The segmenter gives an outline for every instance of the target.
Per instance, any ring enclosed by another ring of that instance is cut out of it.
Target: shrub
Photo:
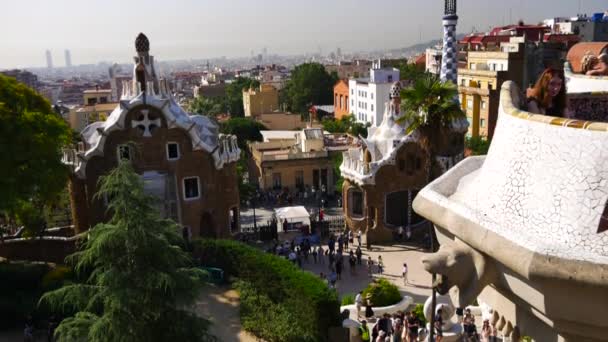
[[[38,302],[40,297],[45,291],[57,288],[61,286],[65,280],[71,276],[71,272],[68,268],[61,266],[54,268],[44,263],[20,262],[0,262],[0,317],[4,317],[0,321],[0,329],[14,328],[20,325],[29,314],[35,319],[42,318],[49,315],[48,310],[43,307],[38,307]]]
[[[388,280],[384,279],[379,279],[372,283],[364,290],[362,294],[363,298],[369,298],[373,306],[377,307],[381,307],[388,306],[395,304],[402,300],[402,297],[396,285],[392,284]]]
[[[344,294],[341,299],[341,306],[350,305],[355,303],[355,296],[356,295],[348,293],[350,294]]]
[[[241,319],[244,328],[259,337],[269,341],[327,341],[329,326],[340,326],[339,301],[335,291],[329,289],[323,281],[311,273],[302,271],[285,259],[269,254],[235,241],[225,240],[195,240],[193,243],[195,256],[199,258],[204,266],[223,268],[226,277],[230,278],[235,277],[239,279],[235,284],[241,295]]]
[[[414,313],[419,320],[421,322],[422,326],[426,326],[427,321],[424,315],[424,305],[422,304],[416,304],[415,308],[413,310]]]

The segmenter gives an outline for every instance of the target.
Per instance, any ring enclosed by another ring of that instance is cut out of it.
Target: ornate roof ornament
[[[140,32],[135,41],[135,47],[137,52],[140,53],[148,53],[150,49],[150,43],[148,39],[145,34],[141,33]]]
[[[389,99],[401,98],[400,97],[400,93],[402,88],[400,82],[394,82],[390,89],[389,95]]]

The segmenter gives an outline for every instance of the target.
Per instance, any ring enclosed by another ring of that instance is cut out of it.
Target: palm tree
[[[447,134],[450,126],[454,121],[464,119],[465,116],[456,99],[458,95],[458,90],[456,85],[451,82],[442,82],[437,75],[427,73],[417,78],[411,86],[403,89],[401,93],[402,102],[401,107],[403,114],[397,121],[407,124],[407,134],[417,131],[421,138],[420,142],[423,149],[427,154],[429,163],[427,170],[432,171],[441,140],[442,135]],[[430,178],[434,178],[429,171]]]

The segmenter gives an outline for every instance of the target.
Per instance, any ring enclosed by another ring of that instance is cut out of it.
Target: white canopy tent
[[[274,210],[274,215],[277,220],[277,228],[278,232],[284,232],[287,230],[296,230],[303,225],[306,225],[310,227],[310,215],[306,208],[302,206],[294,206],[292,207],[288,207],[278,208]],[[289,224],[284,227],[285,221]]]

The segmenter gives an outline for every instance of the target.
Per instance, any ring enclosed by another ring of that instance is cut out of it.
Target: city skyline
[[[124,3],[117,0],[79,2],[72,0],[53,1],[26,0],[19,2],[11,2],[7,12],[12,14],[0,23],[0,30],[13,33],[0,39],[0,51],[11,51],[0,60],[0,69],[46,66],[45,51],[49,49],[54,56],[59,56],[66,49],[70,50],[75,65],[96,63],[100,61],[129,62],[132,56],[125,52],[134,50],[126,43],[131,39],[116,39],[121,36],[131,38],[144,31],[154,42],[152,49],[159,60],[200,59],[224,56],[231,58],[250,56],[251,50],[261,54],[266,47],[268,54],[291,55],[335,51],[339,48],[345,53],[382,50],[404,47],[441,38],[440,24],[443,1],[436,1],[420,3],[412,1],[380,0],[371,5],[360,1],[337,0],[327,3],[317,0],[302,3],[267,0],[260,5],[240,0],[227,2],[183,0],[172,3],[137,0]],[[597,12],[607,10],[606,1],[598,0],[575,1],[569,0],[540,0],[530,4],[524,0],[514,0],[503,3],[491,0],[461,0],[459,4],[460,25],[457,32],[486,31],[491,27],[517,22],[536,23],[547,18]]]

